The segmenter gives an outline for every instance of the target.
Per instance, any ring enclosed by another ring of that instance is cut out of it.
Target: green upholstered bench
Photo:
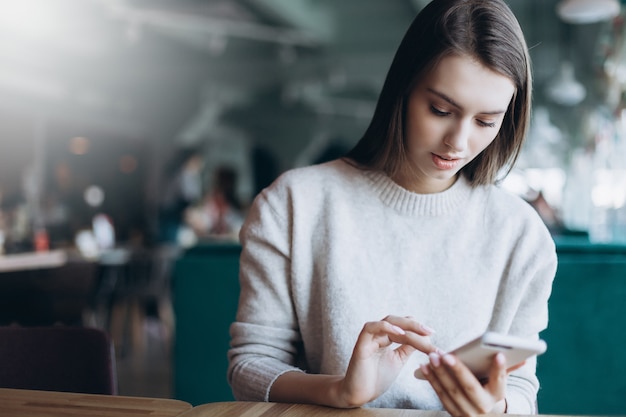
[[[229,327],[235,318],[239,293],[239,283],[238,278],[240,247],[238,243],[202,243],[186,251],[174,264],[172,285],[174,309],[176,323],[173,359],[173,397],[197,405],[209,402],[226,401],[234,399],[227,381],[227,352],[229,345]]]
[[[626,245],[608,244],[592,244],[584,237],[556,237],[559,264],[549,304],[549,327],[541,334],[548,344],[548,351],[538,358],[538,376],[542,385],[538,396],[538,406],[540,414],[624,415],[626,411]]]

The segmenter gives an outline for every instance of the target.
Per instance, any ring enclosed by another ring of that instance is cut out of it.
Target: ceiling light
[[[562,20],[568,23],[579,24],[593,23],[611,19],[619,15],[621,8],[619,0],[561,0],[556,7],[557,13]]]
[[[574,106],[583,101],[586,96],[586,88],[575,78],[573,65],[570,62],[566,61],[561,63],[561,67],[557,77],[547,86],[547,96],[553,101],[558,104],[566,106]]]

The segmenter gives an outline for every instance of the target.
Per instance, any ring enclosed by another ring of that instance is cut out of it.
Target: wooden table
[[[235,402],[218,402],[199,405],[190,410],[183,413],[178,417],[450,417],[449,413],[442,411],[409,410],[401,409],[378,409],[370,408],[338,409],[313,405],[257,402]],[[492,416],[501,416],[501,414],[492,414]],[[535,417],[548,417],[544,415]],[[512,417],[515,415],[506,415]]]
[[[377,409],[369,408],[339,409],[312,405],[298,404],[251,402],[218,402],[200,405],[184,413],[179,417],[451,417],[447,412],[439,411],[410,410],[398,409]]]
[[[92,416],[103,417],[122,417],[135,416],[174,417],[192,409],[191,404],[179,400],[136,397],[101,395],[43,391],[8,389],[0,388],[0,416],[23,417],[88,417]]]

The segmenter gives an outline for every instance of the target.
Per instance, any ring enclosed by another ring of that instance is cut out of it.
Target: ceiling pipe
[[[254,23],[215,18],[208,16],[203,16],[151,9],[144,9],[130,6],[125,0],[97,0],[115,17],[137,25],[150,26],[163,30],[184,33],[192,33],[210,36],[222,36],[287,45],[313,48],[319,46],[321,42],[317,37],[304,31],[285,28],[285,29]]]

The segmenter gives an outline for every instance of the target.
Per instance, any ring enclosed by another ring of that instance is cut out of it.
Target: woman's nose
[[[469,122],[464,121],[459,121],[452,126],[449,132],[445,137],[444,142],[452,151],[457,152],[462,152],[467,149],[471,131],[471,127]]]

